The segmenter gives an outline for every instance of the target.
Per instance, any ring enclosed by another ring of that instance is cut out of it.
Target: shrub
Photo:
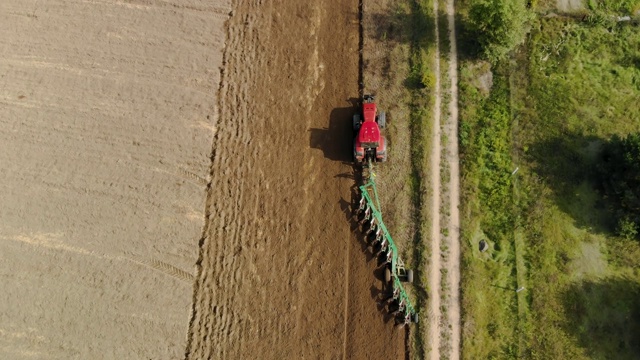
[[[484,56],[493,63],[495,63],[503,59],[513,50],[519,45],[523,43],[529,28],[529,23],[533,18],[533,13],[525,6],[525,1],[517,0],[475,0],[471,6],[469,14],[472,28],[477,32]]]
[[[626,238],[637,237],[640,221],[640,133],[629,134],[626,138],[615,136],[606,144],[599,170],[600,176],[604,190],[610,201],[610,206],[620,219],[618,225],[618,234]]]

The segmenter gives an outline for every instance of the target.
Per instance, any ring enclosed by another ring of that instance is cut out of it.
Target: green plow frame
[[[393,292],[398,302],[404,304],[404,313],[411,315],[412,318],[417,318],[417,313],[409,297],[402,284],[400,276],[404,275],[406,271],[403,263],[399,256],[398,249],[382,219],[382,215],[380,211],[380,205],[376,185],[374,180],[375,176],[371,162],[363,168],[369,171],[367,183],[359,187],[361,195],[365,200],[367,206],[369,207],[371,215],[375,220],[375,225],[381,229],[381,233],[388,245],[387,254],[391,254],[391,280],[393,288]],[[373,198],[371,195],[373,192]]]

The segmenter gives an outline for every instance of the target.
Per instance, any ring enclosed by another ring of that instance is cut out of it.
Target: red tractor
[[[386,138],[382,136],[380,130],[385,128],[386,123],[385,112],[378,111],[372,95],[364,95],[362,106],[361,113],[356,113],[353,117],[353,127],[356,134],[354,144],[354,159],[357,164],[361,165],[368,162],[385,162],[387,159],[387,145]]]

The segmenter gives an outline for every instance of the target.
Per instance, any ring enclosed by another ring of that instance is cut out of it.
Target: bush
[[[632,219],[627,216],[623,216],[618,223],[618,227],[616,231],[618,235],[628,240],[633,239],[638,235],[638,231],[636,223]]]
[[[612,209],[620,219],[618,225],[618,234],[626,238],[637,237],[640,222],[640,133],[629,134],[625,139],[615,135],[606,146],[603,154],[602,161],[598,168],[603,188],[610,201]]]
[[[533,18],[533,13],[525,6],[525,1],[519,0],[474,0],[471,6],[469,14],[472,28],[477,32],[479,41],[482,47],[484,56],[493,63],[495,63],[503,59],[513,50],[519,45],[523,43],[529,28],[529,23]]]

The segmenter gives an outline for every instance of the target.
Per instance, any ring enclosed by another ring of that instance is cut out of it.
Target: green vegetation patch
[[[592,26],[588,23],[556,18],[541,20],[538,29],[532,33],[529,49],[527,69],[530,82],[527,93],[532,100],[525,105],[537,115],[529,123],[536,128],[528,128],[528,136],[537,134],[538,138],[561,135],[569,133],[584,136],[591,135],[603,137],[613,133],[626,134],[637,128],[640,121],[640,114],[638,110],[638,92],[640,88],[640,41],[639,28],[629,23],[617,23],[610,26]]]
[[[465,320],[463,332],[464,346],[464,357],[470,359],[486,358],[517,357],[518,351],[516,331],[518,312],[516,289],[516,265],[513,238],[515,227],[512,194],[512,172],[514,168],[510,156],[510,138],[511,116],[509,110],[509,96],[508,85],[503,77],[494,82],[491,94],[485,99],[475,87],[466,85],[473,73],[463,71],[461,87],[462,110],[460,135],[463,148],[462,175],[464,186],[462,190],[464,202],[462,222],[464,230],[462,239],[468,246],[462,258],[463,276],[463,308]],[[489,250],[481,253],[478,245],[481,239],[489,243]]]
[[[640,27],[632,21],[615,21],[618,12],[635,11],[638,1],[621,2],[596,3],[601,21],[593,21],[593,17],[549,17],[535,20],[525,45],[501,62],[492,64],[493,85],[488,93],[478,86],[478,78],[486,68],[479,59],[469,58],[461,61],[460,106],[460,141],[462,153],[463,319],[463,358],[468,359],[609,359],[640,358],[638,342],[640,270],[640,243],[614,235],[617,220],[610,210],[596,172],[604,148],[614,135],[625,136],[640,130]],[[477,244],[484,239],[491,245],[482,253]]]

